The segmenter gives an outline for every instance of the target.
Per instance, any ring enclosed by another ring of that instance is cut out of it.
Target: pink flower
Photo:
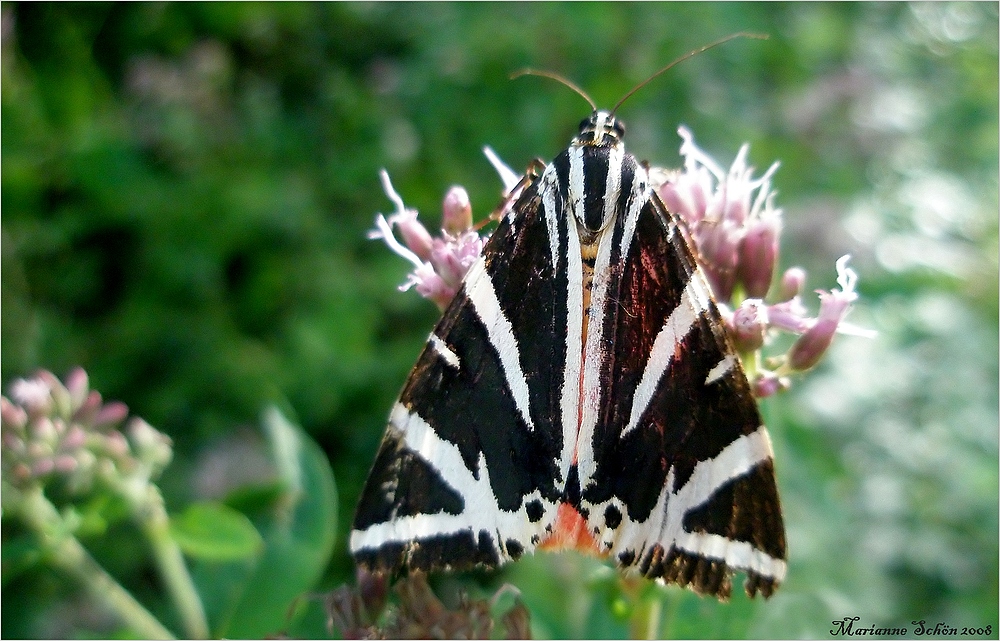
[[[446,193],[442,206],[443,213],[442,220],[442,228],[444,232],[457,236],[471,229],[472,225],[472,211],[469,196],[465,189],[459,186],[454,186]]]
[[[761,298],[766,296],[776,264],[781,226],[781,210],[774,207],[774,193],[770,187],[770,179],[779,166],[776,162],[759,178],[753,178],[753,168],[747,165],[748,145],[742,146],[729,170],[725,171],[706,153],[694,144],[693,134],[682,126],[677,130],[683,141],[680,152],[685,159],[684,170],[680,172],[653,172],[661,179],[653,181],[665,205],[687,222],[702,266],[718,301],[729,303],[738,286],[743,286],[746,297]]]
[[[849,256],[845,256],[837,261],[838,281],[842,289],[834,289],[830,292],[818,291],[820,298],[820,311],[818,316],[792,347],[788,355],[788,365],[791,369],[800,371],[809,369],[817,363],[829,347],[843,319],[849,311],[853,302],[858,298],[855,288],[857,280],[857,274],[846,266]]]
[[[101,393],[89,389],[88,377],[82,368],[76,368],[62,381],[44,369],[29,379],[18,379],[11,386],[11,399],[0,397],[0,443],[0,464],[5,480],[23,488],[32,484],[43,487],[52,480],[60,480],[69,494],[85,494],[99,482],[114,487],[127,485],[132,481],[145,483],[160,473],[170,461],[172,450],[170,439],[139,419],[132,418],[131,425],[141,422],[143,439],[130,443],[120,428],[128,413],[128,408],[121,402],[102,403]],[[156,442],[155,456],[149,455],[151,440]],[[96,468],[107,470],[109,475],[99,476]],[[133,426],[129,434],[137,433]]]
[[[763,346],[768,324],[768,308],[761,299],[746,299],[734,313],[732,317],[733,339],[738,352],[745,353],[754,352]]]
[[[380,173],[387,196],[397,205],[397,212],[388,218],[381,214],[376,217],[376,229],[368,233],[370,239],[382,239],[396,253],[414,265],[414,270],[407,276],[407,282],[400,286],[402,292],[414,286],[421,295],[435,302],[443,310],[457,292],[466,274],[481,253],[485,240],[474,231],[470,231],[472,220],[471,207],[464,189],[455,187],[450,190],[443,203],[445,224],[455,231],[442,231],[441,237],[432,237],[418,220],[416,210],[406,208],[400,196],[395,191],[385,170]],[[400,228],[405,245],[397,241],[393,233],[393,225]]]

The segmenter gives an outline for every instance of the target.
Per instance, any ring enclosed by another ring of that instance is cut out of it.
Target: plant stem
[[[68,532],[63,518],[39,488],[32,488],[20,494],[23,500],[18,509],[18,513],[31,528],[39,534],[50,561],[57,567],[79,581],[100,601],[113,611],[142,638],[159,639],[175,639],[174,635],[166,628],[143,606],[93,559],[76,537]],[[4,484],[4,492],[11,491],[10,486]]]
[[[150,485],[147,490],[146,500],[143,505],[140,522],[142,528],[151,543],[161,576],[171,597],[181,617],[187,637],[194,639],[206,639],[210,635],[207,620],[203,605],[183,558],[181,550],[169,532],[169,518],[164,505],[163,499],[156,486]]]
[[[658,595],[655,594],[649,601],[648,608],[646,633],[644,639],[656,639],[660,638],[659,633],[662,621],[661,617],[662,613],[662,602]]]

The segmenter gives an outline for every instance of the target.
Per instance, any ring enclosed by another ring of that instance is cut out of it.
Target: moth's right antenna
[[[734,39],[744,37],[758,39],[766,39],[769,37],[765,34],[758,34],[746,32],[738,32],[725,37],[691,51],[673,61],[644,80],[634,87],[621,98],[611,111],[613,115],[623,103],[637,91],[654,79],[674,66],[683,61],[700,53]]]

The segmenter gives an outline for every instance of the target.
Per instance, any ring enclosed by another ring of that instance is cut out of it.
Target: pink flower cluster
[[[123,426],[129,409],[121,402],[103,403],[100,393],[89,389],[88,378],[84,370],[77,368],[69,373],[64,383],[48,371],[41,371],[32,378],[15,380],[10,387],[10,397],[0,397],[0,437],[2,441],[2,473],[4,482],[22,488],[35,484],[44,485],[59,481],[72,494],[87,493],[98,482],[118,488],[138,486],[159,475],[173,457],[171,440],[140,418],[134,417]]]
[[[458,291],[465,275],[480,255],[486,239],[472,229],[472,211],[468,195],[464,188],[455,186],[448,191],[443,202],[443,218],[441,236],[434,238],[417,218],[417,210],[406,208],[401,198],[395,191],[386,171],[382,170],[380,174],[385,192],[396,206],[396,212],[387,218],[379,213],[376,219],[376,229],[369,233],[370,239],[382,239],[398,254],[412,263],[415,268],[400,289],[404,291],[414,286],[421,295],[431,300],[443,309]],[[395,238],[392,230],[394,226],[399,228],[404,244],[400,244]]]
[[[651,170],[654,185],[667,208],[685,219],[699,265],[708,280],[757,395],[763,398],[788,387],[790,373],[810,369],[820,361],[837,332],[871,336],[869,332],[844,324],[844,318],[857,298],[857,274],[847,266],[849,256],[842,256],[836,263],[838,289],[819,291],[820,309],[817,317],[811,317],[801,300],[806,274],[800,267],[788,268],[776,283],[773,278],[778,260],[782,211],[774,206],[775,192],[771,190],[771,178],[779,166],[776,162],[759,178],[753,178],[753,168],[747,164],[749,145],[742,146],[729,170],[725,171],[695,143],[690,131],[681,126],[678,132],[683,141],[680,152],[684,159],[684,169],[679,171]],[[760,352],[778,330],[800,335],[785,353],[767,358],[767,368],[761,365]]]
[[[766,397],[789,386],[789,374],[810,369],[822,358],[836,333],[871,334],[842,323],[857,296],[857,274],[847,266],[848,255],[836,262],[839,289],[817,292],[821,303],[817,317],[810,316],[800,297],[805,281],[805,271],[797,267],[788,268],[775,283],[782,220],[770,182],[779,165],[775,163],[757,179],[747,161],[749,146],[743,145],[727,172],[695,144],[691,132],[681,126],[683,170],[650,169],[651,183],[668,209],[683,218],[700,267],[708,281],[757,396]],[[369,238],[380,238],[416,267],[401,290],[415,286],[418,292],[444,309],[461,285],[462,279],[479,255],[486,239],[474,231],[468,195],[462,187],[452,187],[444,198],[442,234],[434,238],[418,220],[416,210],[406,208],[383,169],[381,176],[385,191],[396,206],[396,213],[387,218],[379,213]],[[487,147],[484,151],[500,175],[507,195],[500,214],[515,200],[523,179],[508,167]],[[789,350],[764,361],[761,353],[779,330],[799,335]],[[393,226],[398,228],[404,242],[395,240]]]

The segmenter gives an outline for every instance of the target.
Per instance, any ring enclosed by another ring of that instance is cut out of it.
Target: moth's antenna
[[[562,76],[553,72],[525,68],[510,75],[510,80],[525,76],[539,76],[557,81],[571,89],[585,99],[589,104],[593,111],[597,112],[597,106],[587,93],[574,83]]]
[[[687,59],[705,51],[734,39],[744,37],[758,39],[768,39],[768,34],[758,34],[746,32],[739,32],[727,36],[689,52],[673,61],[644,80],[634,87],[622,97],[610,112],[613,115],[622,104],[636,92],[654,79],[674,66]]]

